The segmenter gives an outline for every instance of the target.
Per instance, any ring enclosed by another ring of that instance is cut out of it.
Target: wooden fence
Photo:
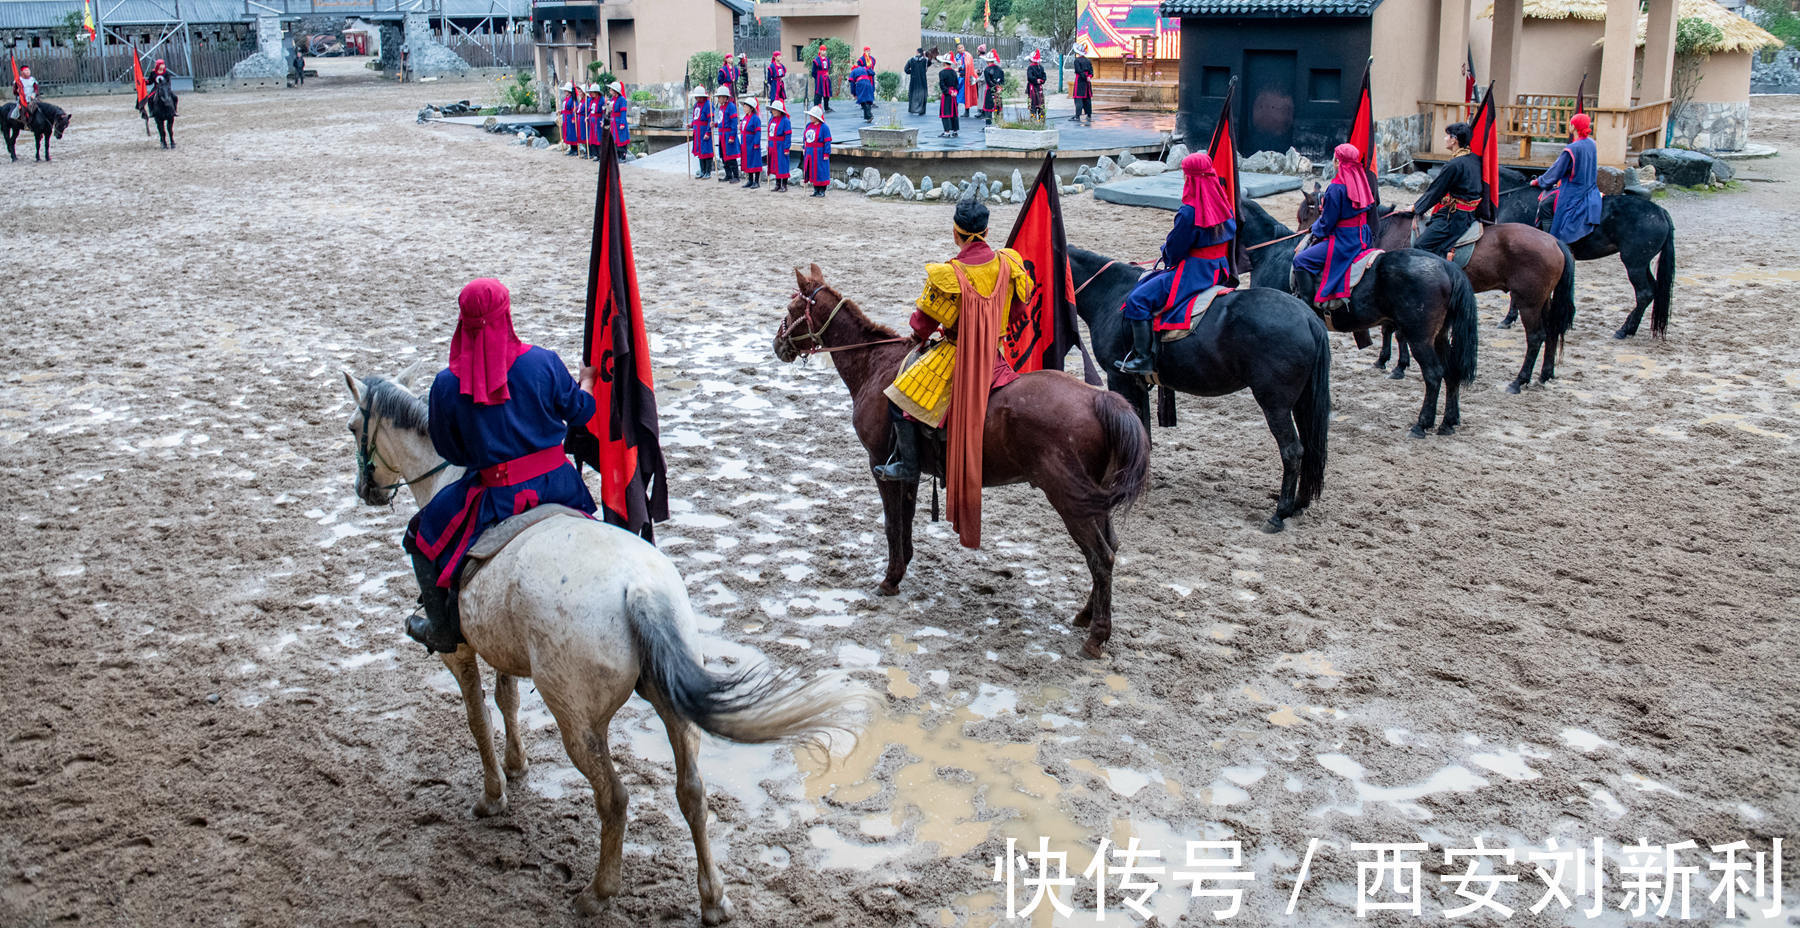
[[[99,47],[85,46],[79,50],[68,47],[45,47],[19,50],[18,64],[31,66],[35,77],[51,92],[60,85],[110,82],[130,85],[132,78],[130,45],[107,44]],[[255,52],[254,41],[220,43],[196,42],[191,46],[192,74],[188,73],[189,46],[185,36],[178,32],[146,55],[145,70],[156,57],[164,59],[173,74],[179,77],[214,78],[226,76],[234,65]]]
[[[1003,62],[1015,61],[1024,56],[1025,45],[1021,37],[1008,35],[963,34],[930,30],[921,30],[921,45],[929,50],[934,45],[939,47],[940,53],[949,54],[954,51],[957,42],[961,41],[972,54],[980,45],[987,45],[990,49],[997,50]]]
[[[530,35],[503,33],[490,35],[453,33],[443,39],[444,44],[475,68],[512,68],[530,71],[535,65],[532,39]]]

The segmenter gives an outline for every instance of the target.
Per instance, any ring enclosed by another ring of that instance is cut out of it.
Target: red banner
[[[1472,133],[1471,150],[1480,157],[1484,190],[1481,205],[1476,211],[1478,219],[1491,222],[1497,217],[1499,184],[1498,179],[1498,134],[1492,96],[1494,86],[1490,83],[1471,126]]]
[[[1008,360],[1019,373],[1047,369],[1062,370],[1065,356],[1076,344],[1078,339],[1071,278],[1053,155],[1047,154],[1004,246],[1018,251],[1031,270],[1036,285],[1028,305],[1010,317],[1003,345]]]
[[[1372,62],[1366,67],[1355,115],[1353,116],[1348,143],[1356,147],[1361,154],[1363,167],[1368,171],[1378,173],[1376,149],[1376,139],[1372,109],[1371,80]]]
[[[597,412],[584,429],[573,429],[566,447],[576,460],[599,471],[602,480],[601,511],[604,520],[653,541],[653,523],[668,519],[666,467],[661,449],[651,364],[616,150],[611,133],[604,133],[596,193],[583,347],[584,362],[600,370],[593,389]]]
[[[1241,195],[1237,150],[1235,145],[1232,112],[1238,78],[1233,77],[1228,87],[1208,148],[1208,152],[1231,207],[1231,218],[1237,220]],[[1231,272],[1234,277],[1249,266],[1247,253],[1240,237],[1234,237],[1229,255]]]
[[[147,83],[141,65],[141,58],[133,45],[131,51],[134,69],[134,78],[137,100],[140,104],[148,97]]]

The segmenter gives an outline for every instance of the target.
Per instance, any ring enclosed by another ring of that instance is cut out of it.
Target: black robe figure
[[[1026,81],[1030,115],[1040,118],[1045,117],[1045,99],[1043,87],[1047,81],[1047,74],[1045,69],[1034,54],[1034,59],[1027,69]]]
[[[961,79],[957,71],[948,59],[943,59],[943,67],[939,73],[938,81],[940,89],[940,116],[943,128],[940,137],[956,137],[959,130]]]
[[[1071,117],[1071,121],[1081,120],[1085,114],[1086,120],[1091,124],[1092,116],[1092,85],[1093,65],[1083,51],[1078,51],[1073,67],[1075,77],[1071,95],[1075,108],[1075,115]]]
[[[1412,246],[1444,257],[1455,242],[1476,221],[1476,213],[1484,192],[1481,158],[1468,150],[1473,130],[1468,124],[1459,122],[1446,127],[1445,134],[1458,154],[1445,164],[1438,177],[1417,201],[1414,207],[1415,214],[1423,214],[1430,209],[1429,220]]]
[[[908,79],[908,112],[912,115],[922,115],[926,112],[928,93],[928,79],[931,61],[924,55],[924,51],[921,47],[918,52],[906,65],[904,71]]]
[[[986,89],[983,99],[983,112],[985,124],[992,125],[994,119],[1000,115],[1005,81],[1004,70],[996,63],[991,62],[983,69],[982,76]]]

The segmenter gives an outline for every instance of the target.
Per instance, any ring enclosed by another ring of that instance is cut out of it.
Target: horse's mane
[[[387,419],[395,427],[426,434],[428,425],[428,404],[397,383],[381,377],[371,377],[364,381],[365,399],[372,414]]]
[[[880,338],[898,338],[898,332],[890,327],[873,321],[864,312],[857,303],[832,287],[833,292],[837,293],[841,302],[841,312],[848,314],[852,319]]]

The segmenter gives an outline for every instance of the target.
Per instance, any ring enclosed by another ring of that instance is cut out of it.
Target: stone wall
[[[407,13],[404,18],[404,46],[407,68],[415,78],[467,73],[471,68],[469,64],[460,56],[439,42],[431,28],[429,15],[423,13]]]
[[[1755,93],[1800,93],[1800,50],[1792,48],[1783,48],[1776,51],[1769,62],[1765,62],[1761,53],[1753,54],[1750,92]]]
[[[1745,101],[1728,103],[1687,103],[1675,117],[1669,145],[1708,151],[1738,151],[1744,148],[1748,139],[1749,103]]]
[[[1426,151],[1430,148],[1431,116],[1419,113],[1376,120],[1375,133],[1378,151],[1377,174],[1395,171],[1411,161],[1414,152]]]

